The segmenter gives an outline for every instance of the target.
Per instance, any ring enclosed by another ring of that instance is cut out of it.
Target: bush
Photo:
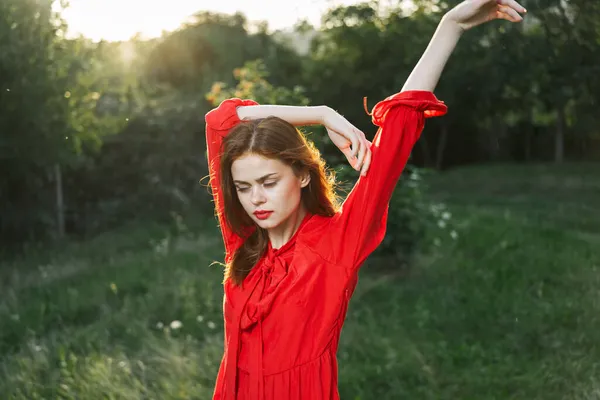
[[[443,239],[455,239],[459,236],[452,227],[451,214],[444,204],[435,202],[430,199],[423,176],[430,173],[425,169],[408,164],[405,169],[390,201],[388,214],[386,235],[382,243],[374,253],[374,257],[384,257],[395,262],[381,264],[385,265],[392,265],[395,271],[398,265],[405,267],[409,265],[417,253],[428,251],[441,245]],[[349,165],[340,165],[335,168],[340,187],[339,194],[343,197],[350,191],[356,179],[356,173]]]
[[[305,106],[309,104],[309,99],[305,96],[303,88],[297,86],[292,89],[272,85],[268,80],[269,74],[263,61],[261,60],[253,60],[255,61],[246,62],[243,67],[234,70],[234,76],[238,83],[235,87],[231,88],[222,82],[215,82],[212,87],[210,92],[206,94],[206,98],[213,106],[217,106],[220,102],[228,98],[235,97],[245,99],[252,99],[261,104],[276,104]]]

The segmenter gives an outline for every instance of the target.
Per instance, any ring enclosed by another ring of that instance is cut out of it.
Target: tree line
[[[28,244],[68,235],[83,237],[118,226],[134,218],[169,219],[172,213],[194,210],[212,214],[206,179],[207,172],[204,137],[204,114],[225,96],[251,96],[262,102],[289,104],[326,104],[338,110],[370,136],[375,132],[363,104],[364,97],[369,107],[400,88],[429,41],[442,14],[457,1],[414,0],[410,9],[376,1],[331,9],[322,18],[322,26],[317,29],[304,22],[287,31],[271,32],[266,24],[250,23],[243,14],[225,15],[200,11],[179,29],[155,39],[95,43],[83,38],[66,38],[66,26],[59,13],[52,11],[52,0],[6,0],[0,3],[0,238],[3,251],[11,252]],[[600,3],[580,0],[523,0],[528,13],[524,24],[489,24],[463,36],[442,77],[435,94],[450,106],[447,117],[429,121],[410,162],[414,167],[442,169],[468,164],[492,162],[562,162],[566,160],[600,160],[599,104],[600,88]],[[333,166],[341,160],[317,127],[308,132]]]

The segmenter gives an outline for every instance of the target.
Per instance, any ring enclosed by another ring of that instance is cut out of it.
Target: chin
[[[265,220],[260,220],[254,219],[255,222],[260,228],[265,229],[271,229],[277,226],[278,224],[278,222],[274,221],[269,220],[271,219]]]
[[[280,218],[275,218],[273,214],[268,219],[264,220],[260,220],[254,217],[253,218],[254,221],[260,228],[265,229],[272,229],[278,226],[282,222],[278,219]]]

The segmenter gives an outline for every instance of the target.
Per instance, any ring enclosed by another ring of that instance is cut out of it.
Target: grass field
[[[394,273],[394,268],[377,268],[373,261],[365,266],[343,330],[339,354],[341,398],[345,400],[424,399],[525,399],[600,399],[600,165],[582,164],[561,166],[493,166],[464,168],[429,177],[433,197],[449,206],[458,239],[444,242],[434,252],[420,256],[408,275]],[[177,229],[149,224],[132,225],[80,244],[71,243],[61,250],[39,254],[0,267],[0,399],[210,399],[222,350],[221,267],[210,263],[222,258],[221,243],[213,221],[193,221]]]

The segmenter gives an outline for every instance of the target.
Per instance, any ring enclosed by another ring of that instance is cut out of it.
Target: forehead
[[[292,169],[288,165],[277,159],[273,159],[254,154],[247,154],[235,160],[232,164],[231,172],[234,180],[239,180],[249,182],[254,181],[268,174],[276,173],[279,175],[283,175],[293,173]]]

